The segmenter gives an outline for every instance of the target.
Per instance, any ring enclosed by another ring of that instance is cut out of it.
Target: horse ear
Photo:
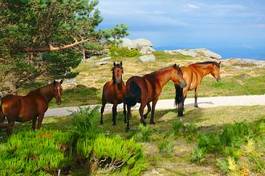
[[[218,64],[219,64],[220,66],[221,62],[220,60]]]
[[[116,64],[117,63],[113,62],[113,66],[116,66]]]
[[[60,84],[62,84],[64,80],[62,79],[60,82]]]
[[[53,84],[56,84],[56,80],[55,81],[54,79]]]
[[[120,65],[122,66],[122,61],[120,61]]]

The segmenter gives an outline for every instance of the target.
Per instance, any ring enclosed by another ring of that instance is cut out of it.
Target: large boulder
[[[199,57],[203,58],[214,59],[218,60],[222,58],[222,56],[216,53],[205,48],[201,48],[197,49],[183,49],[171,50],[167,50],[164,52],[171,54],[179,53],[185,55],[187,55],[193,57]]]
[[[146,55],[152,54],[153,50],[154,52],[155,50],[153,47],[153,46],[152,42],[146,39],[137,39],[133,40],[126,38],[122,39],[122,40],[120,44],[121,47],[126,47],[130,49],[137,49],[139,50],[141,54]]]
[[[144,55],[139,57],[139,59],[143,62],[151,62],[156,60],[155,56],[152,54],[148,54],[150,55]]]

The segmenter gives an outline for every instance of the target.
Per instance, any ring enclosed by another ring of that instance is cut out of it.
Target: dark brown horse
[[[220,66],[221,62],[209,61],[205,62],[200,62],[181,67],[181,69],[183,73],[183,77],[187,84],[186,87],[183,88],[178,85],[175,85],[176,93],[175,101],[178,106],[178,116],[183,116],[184,106],[184,102],[187,95],[187,92],[193,90],[195,91],[195,101],[194,106],[198,107],[197,99],[198,95],[198,88],[204,76],[211,74],[218,82],[220,79]]]
[[[8,122],[7,128],[7,132],[9,135],[12,131],[13,126],[14,128],[15,121],[22,122],[24,122],[32,120],[32,129],[35,130],[36,128],[36,121],[38,121],[37,126],[38,130],[41,126],[44,115],[48,108],[48,103],[55,97],[57,105],[61,103],[62,87],[61,85],[63,81],[58,82],[54,80],[54,82],[44,87],[34,90],[30,92],[25,96],[9,95],[6,96],[1,99],[0,117],[3,121],[4,118],[6,118]]]
[[[118,104],[123,103],[125,93],[126,89],[125,85],[122,79],[123,70],[122,63],[121,61],[118,65],[114,61],[113,65],[112,72],[112,80],[105,83],[104,88],[103,86],[102,100],[101,115],[101,119],[100,123],[103,124],[103,116],[104,110],[106,103],[110,103],[113,104],[112,111],[112,124],[115,125],[116,125],[117,107]],[[123,110],[124,116],[124,122],[126,122],[126,114],[125,103],[124,106],[124,112]]]
[[[127,106],[127,129],[129,129],[129,121],[131,114],[131,107],[135,105],[138,101],[141,104],[139,110],[140,115],[141,119],[141,123],[146,124],[145,119],[150,112],[151,110],[151,115],[150,124],[155,124],[154,117],[155,107],[162,90],[162,89],[170,79],[172,81],[176,84],[179,84],[181,88],[186,86],[185,80],[183,78],[181,70],[179,66],[175,64],[172,66],[170,66],[140,77],[141,76],[134,76],[128,79],[126,83],[126,93],[125,102]],[[148,109],[148,110],[146,114],[144,114],[144,109],[146,105]],[[150,102],[152,102],[152,106],[151,108]]]

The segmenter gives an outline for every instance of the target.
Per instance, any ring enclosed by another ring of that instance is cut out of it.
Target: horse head
[[[220,71],[221,61],[217,63],[216,61],[213,65],[212,63],[212,69],[210,73],[216,80],[216,81],[220,81],[221,79],[220,75]]]
[[[62,85],[63,81],[64,80],[58,81],[56,81],[54,80],[53,84],[52,84],[54,96],[56,100],[56,102],[59,106],[61,103],[62,89],[61,83]]]
[[[181,88],[184,88],[186,85],[186,81],[184,80],[182,71],[180,67],[178,66],[180,65],[174,64],[173,67],[175,71],[173,75],[172,81],[173,79],[174,84],[178,84]]]
[[[114,61],[112,71],[113,80],[116,84],[120,84],[122,82],[122,78],[123,70],[122,62],[118,63],[115,63]]]

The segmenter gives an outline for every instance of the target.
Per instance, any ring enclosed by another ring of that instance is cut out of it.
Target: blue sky
[[[263,0],[176,0],[100,0],[99,8],[104,18],[101,28],[106,28],[111,27],[117,24],[123,23],[128,25],[130,34],[129,38],[146,38],[152,41],[155,48],[160,49],[195,48],[209,48],[219,53],[225,57],[243,57],[265,59],[265,1]]]

